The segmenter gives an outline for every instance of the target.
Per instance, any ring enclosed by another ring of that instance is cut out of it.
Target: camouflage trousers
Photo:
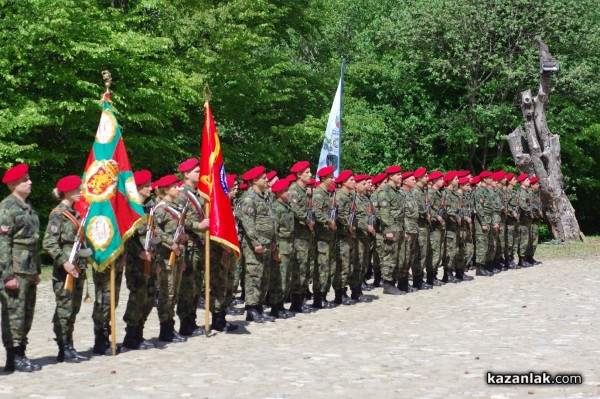
[[[297,262],[293,261],[295,256],[294,251],[295,243],[293,238],[291,239],[279,239],[278,244],[278,252],[281,257],[281,261],[278,262],[274,261],[271,262],[271,270],[269,280],[269,289],[268,287],[270,304],[275,305],[284,302],[285,298],[290,294],[290,290],[292,279],[292,266]],[[302,292],[295,292],[295,294],[299,294]]]
[[[220,312],[225,311],[233,299],[234,291],[234,278],[236,262],[235,253],[231,250],[226,250],[219,244],[215,243],[211,243],[210,253],[210,308],[211,312]]]
[[[162,323],[174,320],[175,314],[175,308],[180,297],[180,287],[185,265],[184,259],[181,255],[175,259],[175,264],[171,267],[168,266],[171,251],[161,246],[157,263],[160,268],[158,275],[159,292],[158,299],[157,310],[159,322]]]
[[[520,221],[518,229],[518,234],[517,253],[519,258],[525,258],[531,251],[530,246],[531,248],[531,219],[522,215]]]
[[[153,308],[156,292],[156,283],[157,278],[156,271],[156,265],[154,261],[150,263],[150,276],[144,275],[145,261],[139,258],[133,260],[131,256],[125,268],[126,285],[129,291],[129,295],[123,319],[126,324],[131,327],[138,326],[143,326]]]
[[[290,257],[291,261],[290,265],[291,271],[291,281],[290,292],[292,295],[297,294],[304,294],[308,290],[312,266],[314,263],[314,240],[313,236],[305,232],[295,238],[293,245],[294,256]]]
[[[503,262],[506,258],[506,254],[505,256],[507,245],[507,234],[506,221],[503,217],[503,221],[498,231],[496,242],[496,250],[494,256],[494,261],[499,262]]]
[[[430,231],[430,236],[429,240],[430,246],[430,258],[431,266],[428,265],[428,270],[433,272],[437,271],[442,261],[443,256],[443,252],[445,237],[445,230],[438,222],[434,222]]]
[[[455,270],[463,270],[466,268],[467,260],[466,262],[467,246],[468,245],[467,240],[469,239],[470,231],[470,227],[465,221],[462,226],[456,231],[457,237],[457,252],[455,260]]]
[[[124,257],[119,257],[112,265],[106,268],[103,272],[99,272],[94,269],[92,274],[95,290],[95,299],[93,308],[92,317],[94,324],[94,333],[100,333],[106,330],[110,331],[110,302],[111,290],[110,281],[111,267],[115,267],[115,309],[118,305],[121,285],[124,267]]]
[[[55,301],[56,305],[53,317],[53,329],[58,343],[72,342],[74,327],[77,315],[80,311],[86,278],[86,271],[82,270],[78,278],[74,279],[71,293],[64,288],[65,281],[61,279],[57,279],[53,278],[52,283],[55,296]],[[63,270],[62,266],[58,266]]]
[[[27,337],[32,325],[35,307],[37,288],[35,274],[15,274],[15,277],[18,282],[19,288],[15,290],[6,290],[4,287],[4,281],[0,280],[1,323],[2,337],[3,343],[5,348],[13,348],[28,344]]]
[[[353,269],[349,284],[351,288],[360,288],[365,278],[366,273],[369,266],[370,254],[370,240],[371,234],[357,237],[354,241],[354,245],[355,251],[354,250]]]
[[[381,264],[382,280],[389,282],[394,282],[398,277],[400,261],[400,239],[403,238],[403,233],[394,233],[394,237],[391,241],[383,236],[382,251],[382,260]]]
[[[411,233],[405,232],[405,237],[401,239],[400,249],[400,253],[398,279],[403,278],[408,276],[409,270],[415,266],[415,258],[417,254],[417,244],[418,234],[417,232]],[[413,274],[415,271],[413,268]]]
[[[343,288],[349,285],[350,280],[353,270],[353,266],[352,262],[354,257],[354,238],[350,236],[338,236],[337,242],[336,263],[332,281],[333,290]]]
[[[486,265],[486,258],[488,249],[489,231],[490,226],[488,224],[488,231],[484,231],[480,222],[476,220],[475,227],[475,262],[479,265]]]
[[[246,262],[245,279],[245,301],[247,306],[255,306],[264,304],[268,287],[272,253],[271,254],[270,245],[263,245],[263,252],[259,254],[255,252],[254,248],[250,245],[247,239],[243,241],[242,248]]]
[[[515,219],[509,218],[506,224],[506,244],[504,254],[506,260],[513,259],[515,254],[517,239],[518,227],[518,223]]]
[[[446,230],[444,246],[444,253],[442,263],[444,268],[452,271],[456,269],[456,263],[459,244],[460,233],[460,229],[455,226]]]
[[[241,286],[245,290],[244,284],[245,266],[245,259],[243,253],[240,248],[240,258],[236,260],[234,272],[234,276],[233,287],[234,293],[236,292],[237,288]],[[240,238],[240,243],[244,242]]]
[[[186,267],[182,274],[177,303],[177,316],[181,319],[187,318],[196,319],[196,311],[200,297],[204,291],[204,253],[205,249],[203,245],[195,244],[187,246],[183,256]]]
[[[463,253],[459,258],[460,262],[465,265],[471,264],[473,260],[475,247],[473,241],[473,223],[469,224],[465,224],[463,227],[462,238],[464,255]]]
[[[491,226],[488,232],[488,249],[486,255],[486,263],[494,262],[495,260],[498,243],[498,239],[499,235],[503,229],[503,225],[500,223],[499,229],[495,229]]]
[[[535,219],[533,219],[531,224],[530,235],[531,239],[530,240],[530,245],[529,249],[527,253],[527,256],[532,257],[534,256],[537,249],[537,247],[539,240],[539,220]]]
[[[415,254],[412,267],[413,275],[416,276],[423,275],[426,269],[428,272],[433,270],[430,263],[428,262],[430,239],[430,227],[428,221],[422,221],[419,218],[419,230],[416,243]]]
[[[377,231],[376,235],[372,241],[372,259],[373,271],[381,273],[381,269],[382,257],[381,255],[383,246],[383,239],[384,241],[383,234]]]
[[[335,249],[336,245],[335,241],[318,240],[318,237],[316,242],[317,254],[316,261],[314,265],[313,282],[313,291],[324,293],[328,292],[331,286],[333,270],[335,269],[335,259],[336,253]]]

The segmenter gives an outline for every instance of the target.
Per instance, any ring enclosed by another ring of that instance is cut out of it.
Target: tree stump
[[[540,178],[540,195],[542,203],[542,208],[550,226],[553,238],[566,241],[581,240],[583,237],[571,203],[563,189],[563,176],[561,167],[560,146],[559,136],[551,133],[547,125],[546,114],[550,85],[550,79],[553,73],[558,70],[558,62],[551,57],[548,47],[538,35],[534,39],[540,49],[540,83],[537,95],[533,96],[530,90],[522,91],[521,96],[521,105],[524,121],[524,132],[520,125],[508,136],[508,143],[517,168],[522,172]]]

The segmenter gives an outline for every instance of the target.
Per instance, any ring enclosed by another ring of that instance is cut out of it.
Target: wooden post
[[[117,352],[116,339],[116,322],[115,287],[115,282],[116,278],[115,271],[115,261],[110,266],[110,306],[111,328],[111,341],[112,355],[116,356]]]
[[[210,311],[210,228],[208,228],[205,233],[205,331],[206,337],[209,337],[210,331],[209,315]],[[208,201],[205,201],[205,215],[210,215],[210,205]]]

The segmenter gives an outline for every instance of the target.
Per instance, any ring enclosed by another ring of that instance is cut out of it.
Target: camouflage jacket
[[[532,193],[531,194],[533,199],[532,204],[533,218],[537,220],[538,219],[540,219],[540,215],[539,212],[543,210],[539,191],[537,193],[532,190],[531,189]]]
[[[530,188],[520,187],[518,191],[518,198],[520,210],[521,217],[533,218],[534,214],[533,208],[534,194]]]
[[[339,236],[350,236],[354,237],[356,234],[357,221],[356,216],[356,202],[353,200],[355,193],[347,193],[340,189],[336,194],[338,210],[336,216],[336,220],[337,232]],[[351,226],[349,223],[349,217],[352,212],[354,212],[354,218]],[[350,227],[352,227],[353,231],[350,231]]]
[[[427,215],[428,211],[427,206],[427,202],[429,201],[429,197],[426,186],[422,188],[418,185],[416,185],[411,192],[417,203],[419,215],[419,224],[427,223]]]
[[[278,252],[283,255],[288,255],[292,253],[294,236],[294,213],[289,203],[278,201],[273,204],[273,210],[276,216],[277,222],[277,244]]]
[[[387,234],[389,233],[396,234],[401,231],[403,226],[404,210],[403,203],[402,203],[397,189],[388,183],[386,183],[381,190],[378,197],[379,203],[383,234]]]
[[[364,194],[357,194],[356,201],[356,211],[355,215],[357,230],[357,236],[363,238],[368,236],[369,213],[372,209],[371,201],[367,194],[363,193]]]
[[[40,238],[39,233],[40,228],[38,215],[29,202],[24,202],[11,194],[4,199],[0,204],[0,269],[2,272],[2,279],[7,280],[13,278],[15,273],[26,274],[39,274],[41,271],[41,259],[39,255],[39,242]]]
[[[515,189],[511,189],[507,187],[508,199],[508,211],[507,209],[508,218],[513,221],[515,220],[513,213],[517,210],[517,216],[518,218],[520,214],[520,210],[518,193]]]
[[[275,242],[277,230],[277,220],[272,208],[272,203],[269,202],[267,194],[260,193],[251,188],[241,199],[239,218],[244,229],[246,240],[253,248],[260,245],[267,246]]]
[[[376,190],[371,194],[370,199],[373,206],[374,218],[375,226],[374,226],[377,233],[381,233],[381,215],[379,205],[379,196],[380,190]]]
[[[179,193],[174,202],[179,208],[183,208],[188,198],[190,202],[186,216],[186,226],[190,221],[190,228],[185,231],[192,236],[190,238],[190,243],[197,241],[204,242],[205,232],[200,230],[198,226],[201,221],[205,218],[204,211],[204,200],[198,193],[196,189],[187,184],[183,184]]]
[[[414,234],[418,234],[419,230],[418,229],[419,209],[418,204],[411,191],[409,192],[403,188],[398,190],[401,201],[403,208],[403,230],[407,233]]]
[[[146,233],[148,228],[148,224],[144,223],[139,226],[128,241],[126,242],[125,247],[128,256],[128,260],[134,259],[138,259],[140,253],[144,252]],[[143,207],[146,215],[150,214],[151,209],[157,205],[154,199],[150,199],[143,204]],[[154,219],[152,222],[153,228],[156,223]],[[152,247],[151,250],[155,250]]]
[[[310,236],[312,234],[307,225],[308,220],[307,215],[308,199],[306,187],[301,187],[298,183],[294,182],[290,185],[289,192],[289,197],[288,202],[294,214],[294,229],[297,236],[302,237]]]
[[[494,189],[489,189],[490,193],[490,197],[491,201],[490,202],[492,213],[492,223],[497,224],[501,223],[502,219],[503,201],[503,191],[499,188]]]
[[[335,232],[331,230],[328,225],[330,219],[331,203],[328,191],[325,190],[318,185],[313,191],[313,208],[315,215],[315,234],[317,239],[331,241],[335,239]]]
[[[462,199],[460,195],[457,190],[452,190],[447,188],[445,189],[446,199],[446,203],[445,214],[444,219],[446,220],[446,224],[447,228],[451,230],[455,230],[458,226],[458,217],[462,218],[460,213],[464,212],[462,208]]]
[[[428,190],[428,196],[430,203],[430,211],[429,209],[431,219],[432,227],[440,226],[440,223],[436,220],[440,213],[445,213],[445,194],[440,190],[430,187]]]
[[[170,202],[164,199],[156,206],[154,217],[155,234],[161,237],[161,249],[170,249],[171,245],[173,244],[174,236],[175,235],[181,214],[182,209],[173,202]],[[186,230],[191,227],[191,223],[186,218],[185,227]]]
[[[66,205],[61,202],[50,212],[48,223],[42,244],[44,249],[52,259],[55,268],[63,269],[63,264],[69,260],[70,254],[74,243],[76,239],[78,226],[68,217],[63,214],[65,211],[69,213],[79,222],[81,222],[80,214],[76,210],[71,207]]]

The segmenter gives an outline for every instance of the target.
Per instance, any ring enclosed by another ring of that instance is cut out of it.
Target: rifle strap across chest
[[[61,208],[54,208],[51,212],[51,213],[55,212],[59,212],[61,213],[71,221],[74,225],[76,232],[80,227],[80,223],[75,216],[72,215],[69,211],[60,209]]]

